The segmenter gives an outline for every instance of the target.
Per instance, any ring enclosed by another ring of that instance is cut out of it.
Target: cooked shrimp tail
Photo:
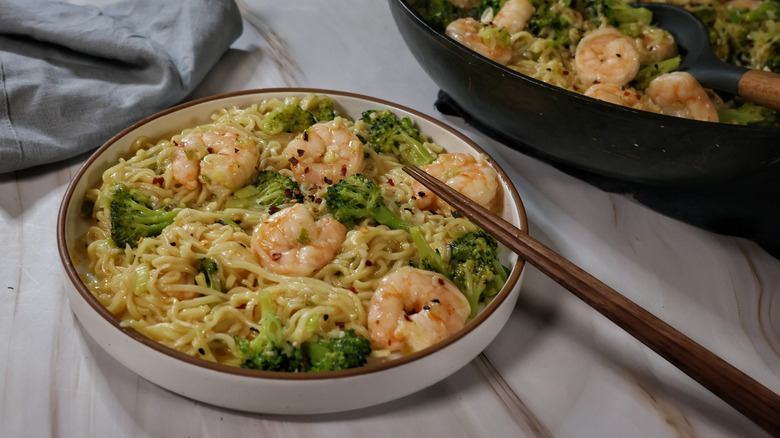
[[[368,316],[368,328],[371,341],[379,348],[406,353],[412,353],[429,347],[451,335],[464,326],[470,312],[470,307],[466,298],[450,280],[440,274],[406,266],[384,276],[371,299]]]

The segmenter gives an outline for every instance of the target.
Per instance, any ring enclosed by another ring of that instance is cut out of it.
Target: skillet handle
[[[764,106],[780,111],[780,74],[777,74],[760,70],[750,70],[743,74],[739,81],[738,86],[739,95],[746,99],[759,105]]]

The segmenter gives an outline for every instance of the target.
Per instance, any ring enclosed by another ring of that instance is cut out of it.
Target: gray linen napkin
[[[96,148],[133,123],[181,101],[192,91],[242,31],[241,15],[233,0],[123,0],[101,7],[78,5],[56,1],[0,0],[0,174],[65,159]]]

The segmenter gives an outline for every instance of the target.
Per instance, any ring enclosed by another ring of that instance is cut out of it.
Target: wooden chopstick
[[[502,218],[416,167],[409,166],[402,169],[439,197],[531,264],[630,334],[761,427],[775,436],[780,436],[780,397],[764,386],[602,282]]]

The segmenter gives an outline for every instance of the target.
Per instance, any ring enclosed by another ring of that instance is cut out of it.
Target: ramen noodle
[[[86,192],[87,205],[91,207],[92,223],[84,237],[87,272],[83,279],[98,301],[119,319],[121,325],[184,354],[239,367],[242,363],[237,339],[252,339],[261,329],[263,296],[270,297],[281,324],[283,339],[298,347],[309,339],[337,337],[348,328],[368,339],[367,319],[370,301],[385,276],[420,261],[409,233],[365,220],[345,228],[342,242],[336,241],[332,250],[302,255],[300,262],[288,263],[289,271],[271,269],[262,265],[254,239],[259,225],[289,213],[317,222],[332,218],[327,206],[327,182],[301,182],[301,202],[270,208],[238,208],[231,202],[244,187],[251,187],[256,180],[240,177],[248,162],[253,170],[277,172],[292,178],[296,159],[287,152],[298,132],[263,133],[263,118],[273,110],[292,103],[306,109],[314,107],[323,96],[311,95],[301,98],[269,99],[244,108],[226,108],[213,113],[210,123],[189,128],[163,139],[137,138],[128,155],[104,171],[100,184]],[[448,244],[457,236],[478,229],[472,222],[456,215],[421,210],[415,205],[414,180],[404,172],[397,157],[365,147],[356,159],[362,160],[360,173],[378,185],[389,206],[405,221],[420,228],[430,246],[446,257]],[[112,238],[111,198],[117,184],[148,198],[149,204],[179,213],[158,235],[142,238],[133,245],[117,246]],[[210,156],[222,153],[224,161],[210,163],[208,174],[203,157],[200,177],[187,174],[187,165],[203,144],[208,144]],[[331,124],[333,132],[364,138],[367,123],[336,115]],[[215,288],[200,269],[206,259],[219,266],[220,287]],[[390,357],[392,352],[374,344],[369,361]],[[304,275],[298,270],[309,261],[320,258],[324,262]],[[436,143],[425,143],[433,155],[445,152]],[[332,151],[324,151],[323,163]],[[307,129],[305,135],[313,136],[315,131]],[[220,174],[230,168],[230,176]],[[323,248],[333,243],[323,240]],[[219,138],[208,139],[215,132]]]

